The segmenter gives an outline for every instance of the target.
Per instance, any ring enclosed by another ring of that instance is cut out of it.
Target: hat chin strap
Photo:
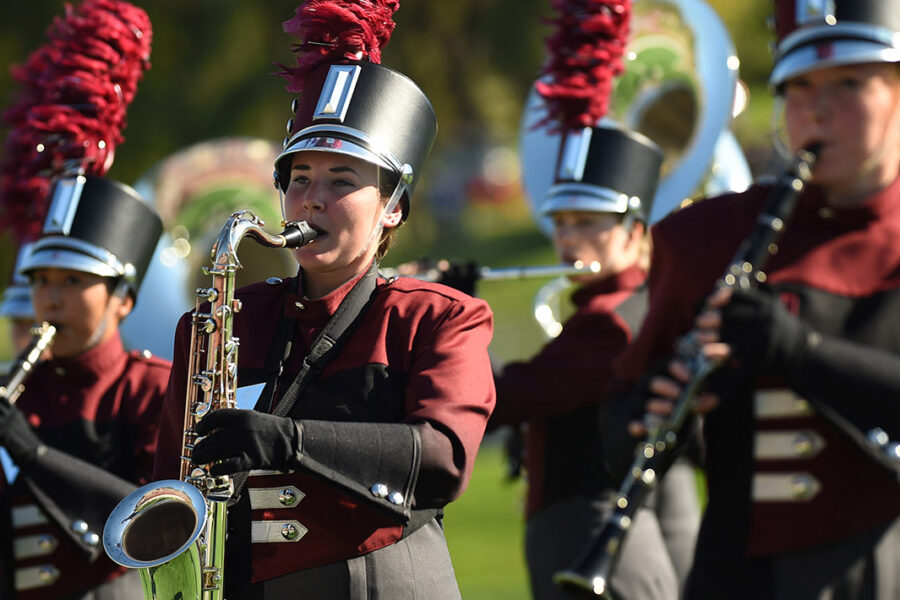
[[[382,232],[384,228],[384,222],[387,216],[393,213],[407,188],[407,183],[401,178],[391,196],[380,212],[367,241],[360,253],[360,257],[364,253],[371,247],[373,243],[378,243]]]
[[[115,297],[121,300],[125,298],[128,292],[128,285],[123,278],[119,278],[111,295],[109,297],[104,312],[98,325],[93,332],[86,346],[86,350],[95,347],[103,338],[108,329],[108,324],[110,315],[114,309],[112,301]]]

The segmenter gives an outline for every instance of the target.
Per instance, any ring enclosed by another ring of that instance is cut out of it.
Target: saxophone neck
[[[277,248],[289,248],[298,247],[312,241],[318,233],[304,221],[293,221],[286,224],[284,231],[279,234],[271,234],[264,229],[265,222],[248,209],[232,213],[212,247],[211,254],[212,263],[214,268],[222,268],[226,267],[241,268],[241,264],[237,254],[238,247],[243,238],[250,237],[262,246]]]

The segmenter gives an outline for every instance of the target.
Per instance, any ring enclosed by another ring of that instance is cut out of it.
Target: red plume
[[[20,242],[38,237],[48,206],[48,193],[54,178],[79,173],[103,176],[112,165],[116,146],[124,140],[122,130],[126,124],[126,109],[134,97],[138,82],[148,67],[152,34],[149,18],[142,9],[118,0],[85,0],[77,9],[66,3],[64,16],[56,18],[47,31],[49,42],[32,53],[24,64],[12,67],[11,74],[22,86],[15,103],[3,113],[2,120],[12,128],[4,144],[4,159],[0,167],[0,223],[13,230]]]
[[[563,130],[594,126],[606,114],[614,77],[623,71],[623,58],[630,24],[631,0],[550,0],[558,14],[550,23],[556,26],[556,32],[545,41],[551,58],[541,73],[547,80],[536,82],[536,90],[544,98],[548,113],[547,118],[540,125],[551,123]]]
[[[395,26],[393,15],[399,7],[399,0],[309,0],[296,9],[296,15],[284,23],[284,31],[299,38],[300,42],[293,45],[292,49],[297,57],[297,66],[293,68],[279,65],[284,70],[279,73],[289,81],[285,89],[299,94],[309,74],[321,64],[347,61],[364,60],[380,64],[382,50],[387,43]]]

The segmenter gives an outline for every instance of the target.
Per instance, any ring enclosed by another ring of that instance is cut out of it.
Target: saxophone
[[[212,410],[236,407],[237,373],[239,340],[233,336],[233,319],[242,303],[234,297],[236,270],[242,268],[236,252],[242,239],[249,236],[265,247],[294,248],[312,241],[318,233],[305,222],[288,222],[283,232],[275,236],[264,231],[262,221],[249,210],[231,214],[211,250],[212,267],[204,267],[204,274],[212,276],[212,287],[196,289],[196,307],[193,311],[180,472],[179,479],[152,482],[132,492],[112,511],[105,525],[103,537],[104,549],[115,563],[139,570],[145,599],[150,600],[223,600],[227,503],[234,493],[232,476],[210,476],[206,465],[192,465],[191,455],[197,436],[194,425]]]

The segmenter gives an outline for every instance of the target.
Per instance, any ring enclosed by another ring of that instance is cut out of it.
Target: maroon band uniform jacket
[[[599,459],[602,452],[598,429],[598,409],[603,393],[613,374],[613,360],[625,349],[644,312],[645,295],[637,292],[647,276],[641,267],[633,266],[624,271],[579,289],[571,296],[577,310],[566,322],[559,336],[547,343],[537,355],[528,361],[507,364],[497,378],[497,407],[491,421],[492,425],[526,423],[524,463],[529,478],[526,517],[545,506],[576,495],[594,497],[613,486]]]
[[[29,379],[17,405],[45,444],[88,462],[137,485],[147,483],[151,477],[161,408],[169,373],[170,362],[136,351],[126,352],[118,334],[75,357],[40,362]],[[108,559],[100,542],[107,514],[97,514],[89,492],[80,496],[70,491],[67,504],[60,503],[25,485],[21,472],[12,489],[12,538],[17,599],[49,599],[65,597],[85,591],[121,575],[125,570]]]
[[[721,404],[704,419],[709,499],[698,543],[698,554],[739,569],[753,557],[769,557],[843,540],[870,529],[889,524],[900,515],[900,488],[896,473],[872,459],[868,433],[879,427],[896,440],[900,434],[900,405],[896,396],[860,393],[851,399],[821,386],[753,378],[726,366]],[[794,314],[823,336],[877,351],[887,361],[896,361],[895,374],[900,369],[900,183],[896,182],[857,208],[828,207],[814,186],[805,191],[765,270],[768,284]],[[660,358],[673,355],[674,341],[689,330],[699,307],[751,230],[771,187],[755,186],[743,193],[703,200],[663,220],[653,228],[653,257],[650,278],[650,307],[641,333],[619,364],[623,376],[635,382]],[[841,413],[839,419],[824,418],[834,409]]]
[[[235,548],[230,536],[226,556],[249,556],[253,583],[370,553],[393,543],[435,517],[443,506],[460,495],[467,485],[488,418],[496,403],[487,349],[492,333],[492,314],[486,303],[443,286],[406,278],[388,281],[378,278],[375,299],[339,354],[297,400],[288,416],[303,420],[301,470],[289,473],[251,471],[246,484],[250,507],[250,549]],[[295,279],[273,279],[243,288],[235,293],[244,306],[234,319],[234,334],[240,339],[238,387],[265,381],[267,362],[283,314],[291,325],[291,350],[277,383],[276,401],[292,381],[312,342],[357,280],[351,281],[322,299],[306,300]],[[185,400],[187,357],[190,344],[190,317],[186,314],[177,328],[172,376],[162,418],[155,477],[177,479]]]

